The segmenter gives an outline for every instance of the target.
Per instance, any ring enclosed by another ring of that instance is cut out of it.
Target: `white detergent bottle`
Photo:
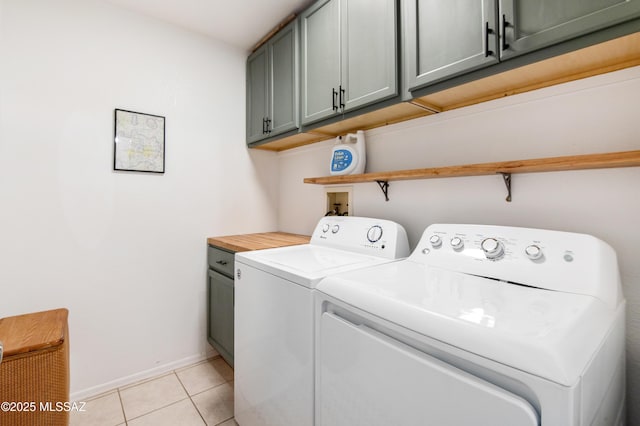
[[[350,133],[343,138],[339,136],[336,139],[336,144],[332,150],[332,158],[330,166],[330,174],[333,175],[359,174],[364,173],[366,162],[365,144],[364,131],[358,130],[356,134]]]

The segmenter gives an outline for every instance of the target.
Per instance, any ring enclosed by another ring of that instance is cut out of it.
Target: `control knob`
[[[540,247],[534,244],[530,245],[525,248],[525,253],[528,258],[532,260],[538,260],[542,258],[543,257],[543,253]]]
[[[337,223],[336,225],[333,226],[331,231],[332,231],[333,234],[335,234],[339,231],[340,227]]]
[[[464,247],[464,241],[459,237],[453,237],[450,241],[451,246],[454,250],[459,251],[463,249]]]
[[[374,243],[380,240],[382,236],[383,232],[383,231],[382,227],[378,225],[375,225],[370,228],[369,229],[367,233],[367,238],[369,242]]]
[[[329,231],[330,227],[330,225],[325,223],[322,228],[322,232],[325,233]]]
[[[485,255],[488,259],[495,260],[499,259],[504,253],[504,247],[501,242],[494,238],[487,238],[482,241],[481,246],[482,250],[484,251]]]
[[[433,248],[437,248],[441,247],[442,243],[442,238],[441,240],[440,236],[433,234],[429,239],[430,243]]]

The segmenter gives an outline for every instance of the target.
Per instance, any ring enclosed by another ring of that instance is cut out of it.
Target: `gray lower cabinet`
[[[234,253],[211,246],[208,246],[209,269],[208,273],[207,294],[208,305],[207,336],[209,342],[233,368],[234,350],[234,282],[233,278],[234,258]]]
[[[397,0],[319,0],[300,15],[301,39],[301,124],[308,124],[398,95],[397,60]]]
[[[247,144],[252,143],[299,128],[299,107],[298,78],[299,74],[297,21],[293,21],[252,54],[247,61]]]
[[[503,37],[500,48],[501,58],[508,58],[528,52],[630,20],[640,16],[640,0],[539,0],[535,1],[527,0],[499,0],[499,26]]]
[[[410,90],[434,82],[498,62],[498,33],[496,25],[496,0],[479,0],[403,0],[403,44],[407,85]]]

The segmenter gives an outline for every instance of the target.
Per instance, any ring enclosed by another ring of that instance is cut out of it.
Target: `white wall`
[[[202,358],[210,348],[206,342],[206,236],[276,230],[277,164],[275,154],[245,149],[245,52],[94,0],[0,0],[0,317],[60,307],[70,309],[71,391],[77,398]],[[113,121],[114,107],[166,116],[166,172],[162,175],[113,171]]]
[[[500,176],[471,177],[391,182],[388,203],[375,183],[354,184],[354,211],[356,215],[391,219],[405,225],[413,248],[426,225],[437,222],[498,224],[571,231],[591,234],[608,242],[617,251],[627,303],[628,401],[630,424],[640,425],[640,263],[636,260],[640,249],[640,198],[638,190],[640,167],[632,168],[516,175],[512,176],[513,202],[505,202],[506,190]],[[640,149],[640,96],[640,71],[639,67],[419,119],[366,132],[368,171],[382,171],[568,155]],[[279,228],[289,232],[310,233],[315,223],[325,212],[323,187],[302,184],[303,177],[326,176],[332,141],[280,153],[280,197]]]

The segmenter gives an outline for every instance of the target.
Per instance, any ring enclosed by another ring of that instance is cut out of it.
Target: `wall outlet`
[[[353,186],[332,186],[330,187],[325,187],[326,201],[326,209],[324,213],[326,215],[339,215],[352,216],[354,215],[353,202]]]

